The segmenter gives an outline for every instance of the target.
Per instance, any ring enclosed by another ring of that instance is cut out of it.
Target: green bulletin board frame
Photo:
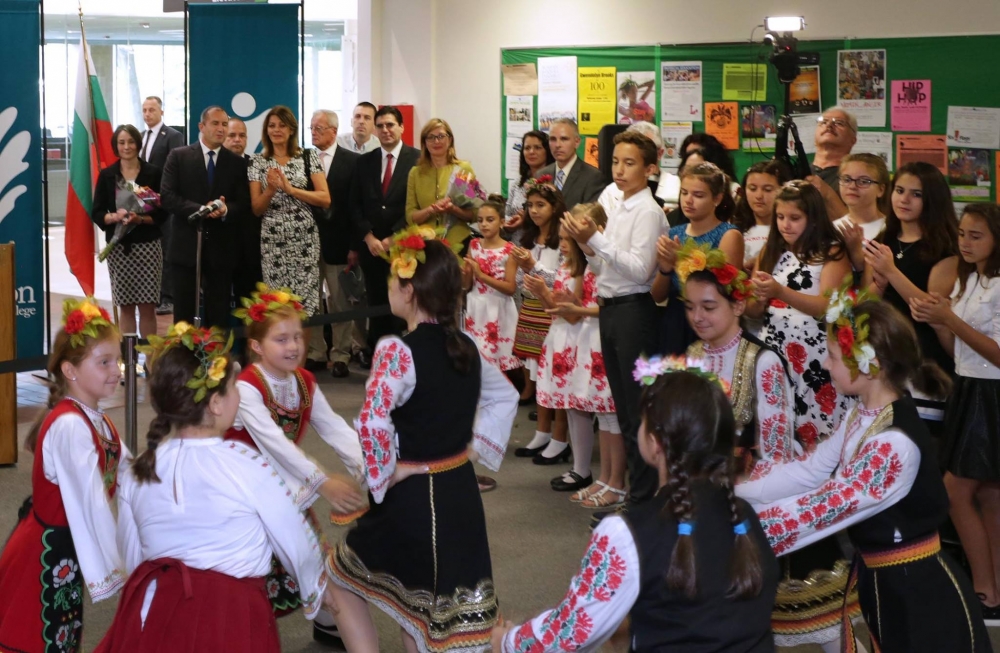
[[[996,83],[996,71],[1000,69],[1000,36],[973,36],[799,41],[798,52],[819,53],[821,97],[823,110],[836,104],[837,51],[853,49],[886,49],[886,125],[880,128],[861,128],[860,131],[891,132],[891,80],[931,79],[931,131],[920,134],[945,134],[948,106],[1000,107],[1000,83]],[[767,66],[766,98],[761,103],[776,105],[780,114],[783,108],[784,88],[777,80],[776,70],[766,62],[772,49],[757,43],[513,49],[501,49],[502,65],[532,63],[543,57],[576,56],[578,67],[615,66],[619,72],[655,71],[657,81],[656,96],[656,113],[658,126],[662,96],[659,80],[660,61],[702,61],[703,102],[722,101],[722,76],[724,63],[757,63]],[[771,158],[772,154],[746,151],[732,151],[738,174],[757,161]],[[505,97],[501,107],[501,167],[506,140]],[[996,202],[998,179],[992,178],[990,200]],[[994,177],[996,151],[992,151],[990,177]],[[704,122],[694,122],[694,132],[704,131]],[[537,127],[537,95],[535,95],[533,117]],[[502,173],[503,193],[507,192],[507,180]],[[893,158],[894,164],[896,142],[893,138]],[[582,144],[578,155],[583,158]]]

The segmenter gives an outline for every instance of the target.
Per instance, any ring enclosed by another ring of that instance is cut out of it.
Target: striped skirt
[[[517,358],[534,360],[539,357],[542,346],[552,322],[552,317],[545,312],[540,300],[525,295],[518,315],[513,353]]]

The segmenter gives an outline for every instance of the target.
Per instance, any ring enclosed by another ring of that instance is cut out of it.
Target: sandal
[[[574,503],[579,503],[594,495],[607,486],[603,481],[597,481],[588,487],[579,490],[570,496],[570,501]]]
[[[490,477],[479,475],[476,476],[480,493],[485,493],[496,489],[497,485],[496,480]]]
[[[619,507],[625,505],[627,492],[624,490],[619,490],[606,485],[603,489],[582,501],[579,505],[585,508],[594,509],[614,509]]]

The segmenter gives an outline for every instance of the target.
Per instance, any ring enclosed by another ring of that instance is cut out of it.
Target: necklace
[[[902,241],[896,241],[899,247],[899,251],[896,255],[897,260],[902,260],[906,252],[915,245],[921,241],[919,240],[909,243],[904,249]]]

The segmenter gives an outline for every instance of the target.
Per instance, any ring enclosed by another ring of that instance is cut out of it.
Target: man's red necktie
[[[386,166],[382,182],[382,188],[383,198],[387,195],[391,180],[393,171],[393,166],[392,164],[393,154],[386,154]]]

